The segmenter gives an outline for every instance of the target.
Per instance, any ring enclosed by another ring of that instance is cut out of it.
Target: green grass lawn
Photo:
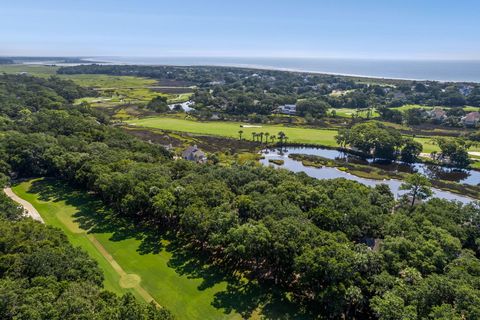
[[[368,112],[366,110],[358,111],[358,109],[348,108],[330,108],[329,111],[330,115],[333,110],[335,110],[337,116],[341,117],[350,118],[353,116],[351,115],[357,115],[362,118],[367,118],[367,114]],[[370,118],[374,118],[379,116],[379,114],[374,108],[370,113]]]
[[[436,143],[431,138],[416,137],[414,140],[421,143],[423,146],[423,153],[430,153],[436,151],[440,151],[440,149]]]
[[[127,123],[141,127],[161,129],[174,131],[187,132],[199,134],[221,136],[235,138],[239,137],[238,131],[242,129],[244,139],[252,140],[252,133],[267,132],[271,135],[278,135],[281,130],[288,136],[288,142],[296,143],[315,144],[319,144],[329,146],[337,146],[336,142],[334,138],[337,133],[336,130],[319,129],[296,127],[288,127],[281,125],[252,124],[252,126],[260,126],[258,127],[241,127],[249,124],[237,122],[202,122],[169,117],[150,117],[140,119],[128,120]]]
[[[61,74],[57,75],[56,71],[60,68],[55,66],[18,64],[16,65],[4,65],[0,66],[0,73],[17,74],[17,73],[26,72],[30,75],[38,77],[48,77],[55,75],[63,79],[71,80],[81,86],[93,88],[99,92],[100,97],[94,97],[78,99],[75,103],[80,103],[84,101],[91,103],[92,106],[105,107],[113,107],[122,104],[146,104],[152,99],[157,96],[165,96],[174,103],[187,101],[191,95],[191,93],[169,94],[156,91],[151,88],[157,86],[157,81],[149,78],[132,76],[118,76],[99,74],[75,74],[71,75]]]
[[[238,131],[242,130],[244,139],[252,140],[252,132],[267,132],[277,136],[279,131],[283,131],[288,137],[288,142],[295,143],[315,144],[320,145],[337,147],[338,146],[335,140],[336,130],[318,129],[298,127],[288,127],[281,125],[265,125],[261,124],[255,125],[260,127],[249,128],[239,126],[248,124],[237,122],[216,121],[214,122],[203,122],[170,117],[159,116],[157,117],[150,117],[125,121],[132,125],[141,127],[199,134],[221,136],[235,138],[239,137]],[[416,137],[415,140],[421,143],[424,148],[423,152],[428,153],[441,150],[432,140],[432,138],[424,137]],[[472,147],[469,151],[480,151],[480,147]]]
[[[48,77],[55,74],[59,67],[53,66],[38,65],[16,64],[11,65],[0,65],[0,73],[14,74],[23,72],[27,72],[29,75],[41,77]]]
[[[74,215],[81,210],[97,210],[101,208],[95,208],[98,204],[94,202],[90,203],[79,194],[75,194],[72,190],[72,198],[75,198],[74,203],[69,202],[68,205],[66,199],[43,199],[38,193],[32,191],[42,182],[45,190],[49,183],[44,183],[39,180],[29,180],[13,186],[13,191],[20,197],[31,203],[40,213],[46,224],[60,228],[66,234],[70,241],[75,246],[79,246],[89,253],[91,257],[97,261],[104,272],[105,278],[104,285],[106,289],[119,293],[132,290],[127,290],[120,287],[119,282],[120,278],[107,261],[87,238],[86,232],[78,232],[78,226],[73,223]]]
[[[104,209],[100,202],[82,192],[74,190],[62,183],[52,180],[37,180],[21,182],[13,187],[15,193],[35,206],[47,224],[60,228],[74,245],[82,247],[98,262],[105,275],[105,288],[118,293],[132,291],[138,298],[140,294],[133,289],[125,289],[119,284],[120,276],[117,272],[86,236],[94,237],[120,265],[127,274],[135,274],[141,277],[140,285],[160,304],[168,308],[180,319],[241,319],[240,314],[233,312],[226,313],[225,309],[234,310],[232,302],[224,298],[230,292],[227,288],[227,282],[205,267],[194,268],[196,260],[190,258],[179,248],[164,240],[153,241],[140,232],[136,234],[134,226],[117,225],[117,222],[112,222],[110,214]],[[236,297],[241,300],[241,293]]]
[[[391,108],[394,110],[402,111],[406,111],[412,109],[417,109],[422,108],[428,110],[430,110],[434,108],[433,106],[429,106],[414,104],[409,104],[399,107]],[[464,111],[469,112],[475,111],[479,111],[480,108],[471,106],[465,106],[467,107],[463,107]],[[449,109],[449,107],[439,106],[438,105],[439,108],[448,109]]]

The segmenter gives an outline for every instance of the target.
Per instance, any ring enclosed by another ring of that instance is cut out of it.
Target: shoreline
[[[328,71],[312,70],[308,68],[299,68],[279,67],[260,64],[238,63],[201,63],[197,64],[191,63],[187,63],[183,64],[179,63],[161,63],[139,62],[132,62],[113,60],[93,58],[83,58],[84,61],[98,64],[121,65],[125,65],[158,66],[189,67],[227,67],[259,70],[272,71],[279,71],[297,73],[301,73],[337,76],[359,78],[381,80],[415,81],[431,81],[443,83],[480,83],[480,79],[476,80],[463,80],[433,79],[418,77],[397,77],[379,76],[356,73],[334,72]],[[377,60],[380,62],[385,60]],[[412,60],[414,63],[416,60]],[[424,62],[429,62],[428,60]]]

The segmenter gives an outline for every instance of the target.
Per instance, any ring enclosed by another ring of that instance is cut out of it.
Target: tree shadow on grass
[[[177,274],[185,276],[190,279],[201,279],[201,283],[197,289],[202,291],[211,288],[220,283],[227,282],[227,287],[223,290],[215,293],[211,304],[216,308],[223,309],[226,314],[233,312],[239,313],[243,318],[249,318],[260,306],[262,316],[268,319],[307,319],[314,318],[305,315],[281,292],[266,284],[262,284],[235,276],[221,267],[211,263],[210,257],[187,242],[181,240],[163,230],[146,227],[115,215],[113,211],[106,209],[103,203],[98,198],[83,191],[78,190],[61,181],[52,179],[42,179],[33,182],[28,192],[37,194],[41,201],[64,201],[68,205],[74,206],[78,210],[73,216],[80,228],[88,233],[104,233],[111,234],[109,241],[120,241],[132,238],[141,241],[137,250],[140,254],[156,254],[163,250],[172,254],[167,266],[175,270]]]
[[[233,277],[231,275],[220,268],[212,264],[209,256],[200,250],[196,250],[186,243],[183,243],[175,239],[171,239],[165,249],[169,252],[173,254],[168,263],[168,266],[174,269],[179,274],[187,277],[190,279],[202,279],[202,283],[197,288],[202,291],[212,287],[224,281],[232,281]]]
[[[204,290],[212,287],[219,283],[226,282],[227,286],[225,289],[214,294],[214,299],[211,304],[216,308],[223,309],[226,314],[233,312],[239,313],[244,318],[248,318],[261,307],[261,315],[267,319],[312,319],[315,318],[303,312],[293,303],[287,298],[285,293],[267,284],[260,284],[256,281],[248,280],[237,275],[233,275],[220,266],[211,263],[210,257],[201,251],[179,241],[171,241],[165,249],[172,253],[172,257],[168,263],[169,267],[174,268],[177,273],[192,279],[201,279],[202,283],[198,287],[199,290]]]
[[[40,200],[57,202],[64,201],[68,205],[75,207],[78,211],[73,214],[73,221],[77,223],[81,229],[89,233],[94,233],[98,234],[105,233],[111,234],[109,240],[114,241],[120,241],[132,238],[141,241],[139,252],[146,251],[150,253],[158,253],[161,249],[161,236],[155,236],[151,233],[147,233],[139,226],[134,222],[120,217],[111,210],[107,209],[100,199],[83,191],[78,190],[61,181],[52,179],[42,179],[33,182],[28,192],[37,194]]]
[[[290,301],[286,296],[285,292],[282,292],[266,284],[259,284],[255,281],[232,281],[228,283],[227,288],[223,291],[216,293],[212,305],[217,308],[223,308],[227,314],[233,311],[241,314],[243,318],[249,318],[255,313],[259,313],[266,319],[314,319],[315,317],[306,313],[299,308],[299,306]]]

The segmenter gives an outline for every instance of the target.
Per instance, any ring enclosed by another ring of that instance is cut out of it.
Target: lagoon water
[[[333,167],[316,167],[304,166],[301,161],[294,160],[288,157],[289,154],[296,154],[319,155],[326,158],[334,159],[338,157],[340,151],[317,148],[287,147],[287,149],[281,151],[277,149],[273,150],[265,150],[261,152],[265,158],[259,161],[264,165],[287,169],[293,172],[303,172],[312,177],[319,179],[328,179],[343,178],[355,181],[373,187],[379,184],[387,184],[397,198],[406,192],[399,189],[403,181],[394,179],[382,180],[378,180],[368,179],[356,176]],[[432,188],[435,197],[459,201],[464,204],[475,200],[469,197],[438,189]],[[283,160],[284,164],[279,166],[271,163],[268,160]],[[478,172],[472,172],[474,175]]]
[[[264,69],[302,71],[322,73],[396,79],[408,79],[465,82],[480,82],[480,60],[394,60],[315,58],[263,58],[207,57],[92,57],[91,60],[120,64],[167,65],[204,65],[250,67]]]

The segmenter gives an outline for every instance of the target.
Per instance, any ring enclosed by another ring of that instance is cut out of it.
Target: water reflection
[[[404,163],[380,163],[362,159],[336,150],[306,147],[289,147],[280,149],[272,149],[261,151],[265,158],[259,161],[264,165],[273,165],[269,160],[283,160],[284,164],[281,166],[274,165],[275,167],[282,167],[294,172],[303,172],[312,177],[320,179],[325,179],[344,178],[349,180],[353,180],[372,187],[379,184],[387,184],[397,197],[405,192],[399,189],[402,182],[394,179],[386,180],[377,180],[362,178],[332,167],[324,167],[318,168],[314,167],[304,166],[301,161],[294,160],[288,157],[289,154],[296,154],[315,155],[330,159],[334,159],[364,164],[368,164],[378,166],[385,170],[411,170],[401,172],[418,172],[435,176],[446,174],[450,177],[454,174],[465,184],[467,180],[473,182],[472,176],[477,176],[475,184],[479,183],[480,179],[479,172],[463,170],[458,171],[447,169],[432,165],[418,164],[409,165]],[[457,200],[466,203],[472,201],[472,198],[433,188],[435,197],[444,198],[450,200]]]
[[[475,186],[480,184],[480,171],[453,168],[449,168],[431,164],[419,163],[410,164],[401,162],[395,162],[378,159],[365,159],[351,154],[336,150],[308,147],[285,147],[281,149],[276,149],[264,150],[264,153],[276,153],[280,155],[287,154],[300,154],[321,156],[329,159],[342,161],[355,164],[370,165],[389,172],[394,172],[413,173],[417,172],[427,176],[432,180],[436,179],[456,182]]]

